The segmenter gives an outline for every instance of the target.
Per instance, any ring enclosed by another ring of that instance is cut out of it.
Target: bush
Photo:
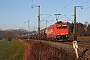
[[[6,40],[11,41],[13,38],[14,40],[14,33],[11,31],[7,31],[5,34],[5,39],[8,39]]]

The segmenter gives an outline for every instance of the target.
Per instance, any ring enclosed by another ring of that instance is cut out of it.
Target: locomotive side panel
[[[54,34],[54,26],[52,25],[46,29],[46,31],[47,39],[51,39],[51,40],[55,39]]]

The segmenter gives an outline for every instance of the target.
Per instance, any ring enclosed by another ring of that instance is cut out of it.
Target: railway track
[[[79,42],[79,44],[78,42],[79,46],[89,48],[90,50],[90,42]]]
[[[78,45],[82,47],[90,48],[90,41],[77,41]],[[64,41],[58,41],[55,43],[62,43],[70,45],[72,45],[72,42],[75,40],[68,40]]]
[[[50,40],[39,40],[42,41],[47,41],[51,42],[60,43],[71,45],[73,44],[71,43],[75,40],[63,40],[65,41],[61,40],[54,41]],[[83,41],[79,40],[77,41],[79,46],[83,47],[90,48],[90,41]],[[36,40],[34,39],[29,39],[32,40]],[[28,40],[27,38],[26,40]]]

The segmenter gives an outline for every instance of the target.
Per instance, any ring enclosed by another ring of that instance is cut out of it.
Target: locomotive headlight
[[[66,34],[68,34],[67,32]]]
[[[58,35],[60,35],[59,33]]]

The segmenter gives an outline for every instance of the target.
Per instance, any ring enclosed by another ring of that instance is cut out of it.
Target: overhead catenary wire
[[[74,1],[72,0],[59,12],[60,13],[61,12],[69,5]]]
[[[79,14],[88,9],[90,8],[82,8],[84,9],[79,9],[81,10],[77,11],[77,14]],[[87,1],[80,6],[82,6],[90,2],[90,0]],[[83,11],[82,12],[82,10],[83,10]]]
[[[85,8],[87,9],[82,9],[84,10],[78,13],[79,14],[80,14],[89,9],[90,9],[90,7]]]
[[[73,20],[65,15],[62,15],[67,18],[69,18],[67,19],[73,22]]]
[[[62,13],[60,12],[64,11],[64,9],[70,5],[73,1],[74,0],[71,0],[68,4],[64,6],[64,8],[58,13]],[[65,17],[66,17],[65,14],[61,14]],[[71,19],[70,18],[70,20],[71,20]]]
[[[71,0],[60,12],[59,13],[61,12],[73,2],[75,0]],[[69,12],[63,15],[65,17],[64,15],[68,14]],[[70,12],[71,12],[71,11],[70,10]]]
[[[90,9],[90,5],[88,8],[88,5],[85,9],[85,6],[81,12],[81,10],[78,11],[78,14],[80,14],[89,9]],[[88,1],[82,4],[84,6],[84,5],[89,3],[90,1],[90,0],[88,0]]]
[[[32,15],[33,8],[32,8],[30,13],[29,16],[28,21],[31,17],[31,13]]]
[[[62,10],[63,10],[74,1],[72,0],[71,1],[59,12],[60,14]],[[56,14],[53,14],[59,9],[56,9],[54,13],[50,15],[43,19],[44,20]],[[65,3],[66,3],[66,0],[65,0],[61,6],[60,7]]]
[[[31,9],[28,20],[30,19],[33,9],[32,7]],[[33,4],[33,0],[32,1],[32,6]]]
[[[81,10],[77,11],[78,13],[76,14],[80,14],[85,11],[89,9],[90,7],[87,6],[86,9],[84,6],[83,10],[79,9]],[[84,5],[89,3],[90,1],[90,0],[88,0],[88,1],[82,4],[83,7]]]
[[[58,8],[62,7],[66,2],[66,0],[60,5],[60,7],[59,7],[54,11],[56,12],[58,10],[60,9]]]
[[[89,9],[90,9],[90,7],[87,6],[87,8],[83,7],[85,8],[79,10],[78,12],[77,10],[77,14],[80,14]],[[90,0],[87,1],[80,6],[83,6],[89,3],[90,1]]]
[[[88,3],[90,2],[90,0],[88,0],[88,1],[82,4],[82,6],[83,6]],[[78,11],[76,12],[79,12],[81,11],[81,9]]]
[[[87,8],[83,8],[83,9],[78,11],[77,13],[79,14],[82,13],[87,10],[90,9],[90,7],[88,7],[88,5],[87,6]],[[90,0],[89,0],[83,4],[82,5],[88,4],[89,4]],[[71,0],[70,4],[72,2]],[[63,9],[65,9],[64,7]]]
[[[90,0],[88,0],[88,1],[82,4],[83,5],[84,5],[90,2]]]
[[[59,9],[59,8],[63,6],[66,2],[66,0],[54,11],[54,13],[53,13],[41,20],[42,21],[43,21],[52,16],[55,16],[55,11],[56,13]]]

